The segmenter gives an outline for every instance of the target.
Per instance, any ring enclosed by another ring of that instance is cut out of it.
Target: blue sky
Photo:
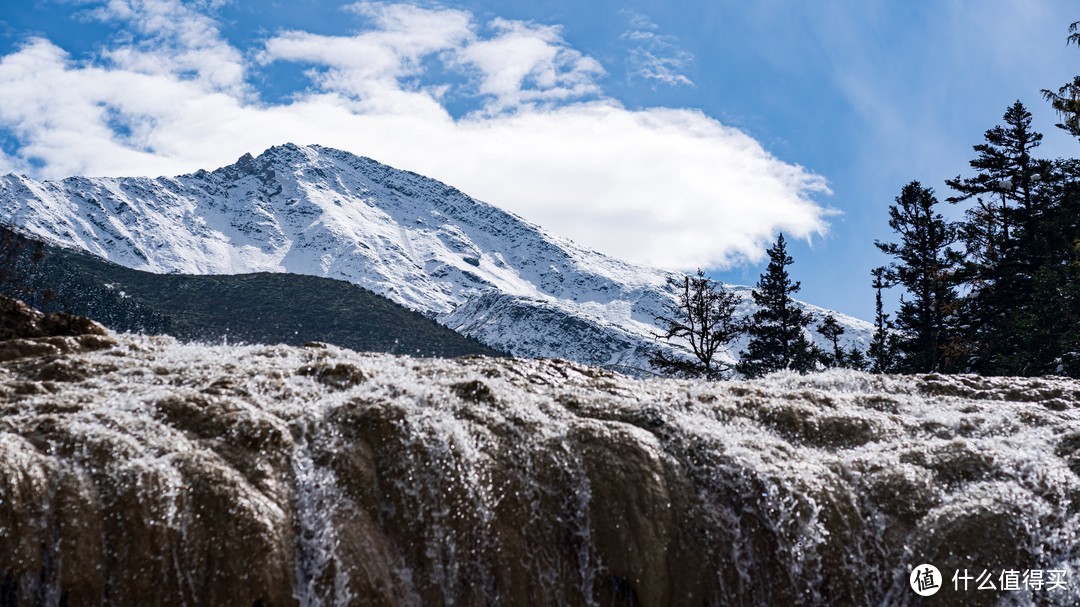
[[[869,269],[884,262],[873,246],[874,238],[888,239],[887,208],[904,183],[916,178],[945,195],[943,179],[965,172],[972,148],[1016,98],[1028,105],[1046,138],[1040,152],[1047,157],[1075,155],[1077,143],[1058,129],[1038,90],[1058,87],[1080,71],[1080,49],[1065,46],[1067,23],[1080,18],[1076,5],[1065,0],[924,2],[873,0],[656,2],[486,1],[402,4],[319,1],[255,2],[244,0],[0,0],[0,168],[50,178],[72,175],[172,174],[219,166],[283,141],[332,145],[438,178],[566,236],[618,256],[669,267],[705,267],[725,281],[752,285],[763,266],[762,252],[780,229],[789,235],[803,300],[865,318],[873,316]]]

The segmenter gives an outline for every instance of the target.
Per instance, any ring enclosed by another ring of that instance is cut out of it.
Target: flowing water
[[[170,339],[121,335],[90,340],[69,337],[0,342],[0,434],[0,605],[910,605],[1080,605],[1080,383],[1068,380],[925,376],[883,377],[847,372],[717,384],[634,380],[564,362],[507,360],[422,360],[358,354],[330,347],[208,346],[178,344]],[[942,591],[924,602],[909,586],[909,572],[924,562],[943,572]],[[1028,584],[1004,591],[1002,578],[1011,572],[1064,576],[1065,588]],[[974,578],[989,571],[996,590],[954,589],[952,575],[966,570]]]

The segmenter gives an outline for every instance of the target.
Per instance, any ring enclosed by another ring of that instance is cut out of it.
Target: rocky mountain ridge
[[[0,176],[0,219],[37,238],[90,253],[131,268],[163,273],[214,274],[281,272],[326,276],[352,282],[430,316],[457,331],[514,355],[564,358],[589,364],[648,369],[648,353],[656,347],[654,317],[673,296],[667,282],[678,274],[623,262],[583,247],[437,181],[338,150],[286,144],[220,169],[173,177],[147,178],[74,178],[41,182],[15,175]],[[872,330],[868,323],[838,314],[847,331],[846,342],[866,347]],[[751,310],[748,290],[740,289],[745,314]]]

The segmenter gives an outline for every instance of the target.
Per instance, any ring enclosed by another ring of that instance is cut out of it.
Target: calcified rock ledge
[[[967,377],[879,377],[855,373],[774,377],[762,382],[707,385],[672,381],[641,382],[562,362],[479,359],[438,361],[359,354],[330,347],[196,346],[153,337],[91,335],[0,341],[0,440],[0,601],[5,605],[656,605],[919,604],[906,579],[912,565],[930,561],[942,569],[1068,569],[1068,591],[938,593],[933,604],[1078,604],[1080,596],[1080,383],[1061,379],[1016,380]]]

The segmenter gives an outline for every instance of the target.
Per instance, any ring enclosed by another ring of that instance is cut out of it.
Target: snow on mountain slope
[[[327,276],[353,282],[437,318],[451,328],[518,355],[564,358],[586,363],[648,369],[648,351],[655,347],[653,317],[672,296],[666,282],[677,274],[626,263],[582,247],[435,180],[334,149],[286,144],[220,169],[169,178],[76,178],[42,182],[15,175],[0,177],[0,219],[51,242],[89,252],[129,267],[157,272],[226,274],[270,271]],[[868,323],[837,315],[848,330],[849,341],[866,347],[872,329]],[[742,289],[744,313],[750,310],[748,290]]]

